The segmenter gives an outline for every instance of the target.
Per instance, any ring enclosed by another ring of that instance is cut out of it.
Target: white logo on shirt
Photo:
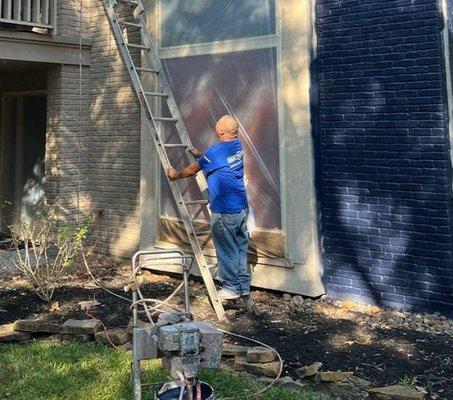
[[[241,150],[234,154],[234,155],[227,158],[227,161],[231,168],[233,168],[241,164],[243,159],[244,151],[245,150]]]

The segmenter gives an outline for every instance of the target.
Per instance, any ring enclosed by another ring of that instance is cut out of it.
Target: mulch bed
[[[323,369],[334,371],[352,371],[358,376],[371,381],[376,386],[395,384],[403,380],[413,379],[415,384],[428,390],[428,399],[453,399],[453,338],[448,326],[451,321],[439,320],[439,327],[442,323],[448,327],[444,332],[429,332],[435,328],[423,328],[423,316],[419,316],[381,311],[374,316],[359,307],[347,306],[328,300],[305,301],[295,306],[288,295],[284,300],[281,294],[261,292],[254,292],[254,297],[261,314],[257,316],[246,313],[241,302],[231,302],[228,306],[228,321],[218,324],[200,283],[191,283],[192,310],[197,319],[208,319],[225,329],[263,341],[275,347],[285,360],[285,372],[294,376],[298,367],[319,361],[323,363]],[[18,319],[43,318],[61,321],[71,318],[89,318],[78,302],[96,299],[100,304],[88,312],[109,327],[126,326],[131,317],[129,304],[95,287],[84,270],[79,270],[58,289],[54,296],[55,303],[50,305],[41,300],[16,277],[9,273],[0,278],[0,324],[12,322]],[[116,293],[124,295],[122,287],[127,280],[128,267],[103,259],[95,262],[96,275]],[[175,278],[152,274],[148,277],[148,281],[143,290],[146,295],[153,298],[163,299],[170,294],[179,282],[179,278]],[[175,298],[175,304],[182,305],[182,296]],[[416,330],[410,326],[420,326]]]

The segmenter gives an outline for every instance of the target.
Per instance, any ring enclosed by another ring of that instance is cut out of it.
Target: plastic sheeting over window
[[[269,0],[199,0],[192,2],[172,0],[161,2],[162,17],[160,33],[164,56],[166,47],[185,45],[171,48],[171,53],[162,60],[176,99],[194,146],[203,151],[216,142],[214,127],[216,120],[224,114],[231,114],[238,119],[240,126],[240,137],[245,149],[245,167],[249,199],[255,215],[257,230],[254,236],[259,243],[255,247],[263,249],[273,241],[278,244],[269,251],[264,251],[265,257],[276,258],[284,256],[284,246],[281,231],[280,161],[279,157],[277,53],[276,43],[275,4]],[[178,215],[165,178],[162,178],[161,214],[166,221]],[[171,161],[175,168],[184,168],[182,150],[174,149],[171,154]],[[186,185],[187,197],[200,198],[197,188],[187,180],[182,186]],[[176,135],[170,126],[162,133],[168,142],[176,141]],[[169,232],[167,222],[163,222],[163,230],[170,236],[180,237],[176,231]],[[200,54],[199,45],[195,56],[190,47],[201,43],[203,47]],[[208,216],[196,215],[199,220],[206,220]],[[269,235],[278,235],[277,240]]]
[[[275,33],[275,1],[267,0],[198,0],[194,1],[180,0],[166,0],[161,2],[162,18],[161,43],[163,47],[228,40],[234,39],[270,35]]]

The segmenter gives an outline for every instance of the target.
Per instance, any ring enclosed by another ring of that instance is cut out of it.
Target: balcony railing
[[[13,24],[17,26],[37,27],[51,30],[55,35],[56,31],[56,0],[0,0],[0,24]]]

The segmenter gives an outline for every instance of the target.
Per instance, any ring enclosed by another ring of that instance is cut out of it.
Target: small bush
[[[17,259],[14,265],[25,277],[39,297],[44,300],[50,302],[57,287],[62,277],[68,273],[73,265],[74,261],[81,250],[83,242],[87,235],[90,222],[90,218],[85,218],[82,224],[60,222],[52,210],[46,210],[37,214],[33,223],[22,223],[16,228],[10,229],[17,249]]]

